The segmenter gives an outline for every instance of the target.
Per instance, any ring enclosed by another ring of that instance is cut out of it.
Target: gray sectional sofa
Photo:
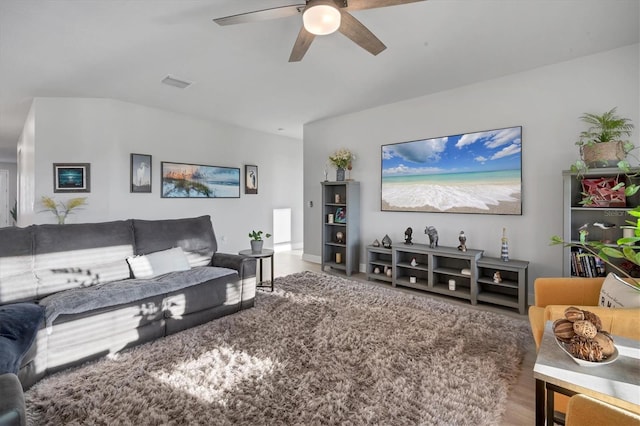
[[[26,389],[46,375],[135,345],[177,332],[228,314],[253,306],[256,288],[255,275],[255,260],[233,254],[219,253],[210,216],[172,220],[130,220],[96,223],[60,225],[34,225],[24,228],[0,228],[0,400],[0,422],[21,424],[20,395],[15,395],[17,383]],[[31,336],[24,328],[33,323]]]

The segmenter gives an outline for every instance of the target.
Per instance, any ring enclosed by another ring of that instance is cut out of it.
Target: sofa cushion
[[[14,304],[4,305],[0,306],[0,374],[9,373],[17,374],[20,367],[23,356],[27,353],[35,338],[39,327],[44,317],[44,309],[38,305],[31,303],[16,303]]]
[[[640,308],[640,289],[634,287],[620,278],[616,275],[612,273],[609,273],[602,284],[599,301],[599,305],[603,307],[614,308]]]
[[[145,255],[133,256],[126,258],[135,278],[152,278],[166,273],[178,271],[185,271],[191,269],[191,267],[184,252],[181,247],[177,247],[170,249],[156,252]]]
[[[75,288],[61,292],[55,293],[41,300],[40,304],[45,307],[45,318],[48,329],[52,326],[55,319],[62,314],[77,314],[111,306],[115,306],[136,301],[141,301],[149,297],[166,294],[177,290],[220,278],[225,282],[233,275],[233,279],[238,280],[237,272],[226,268],[208,267],[198,267],[187,271],[173,272],[149,279],[131,279],[81,288]]]
[[[168,249],[174,247],[182,247],[192,267],[210,265],[212,256],[218,250],[210,216],[206,215],[199,217],[193,218],[166,220],[133,220],[135,239],[136,254],[141,255]]]
[[[21,301],[32,300],[36,298],[37,294],[37,281],[32,271],[33,265],[33,258],[32,254],[33,244],[33,232],[34,226],[24,228],[10,227],[0,228],[0,304]]]
[[[34,231],[34,267],[36,275],[42,277],[38,282],[38,296],[41,297],[67,289],[79,287],[83,284],[71,280],[62,283],[56,279],[52,280],[45,279],[55,275],[48,273],[56,270],[89,269],[93,267],[119,261],[125,261],[126,257],[133,255],[134,240],[132,220],[107,222],[61,225],[38,225]]]
[[[110,262],[82,267],[77,266],[60,268],[42,269],[37,272],[37,277],[41,286],[51,289],[59,288],[62,290],[67,289],[71,284],[75,287],[84,287],[126,279],[130,277],[129,267],[125,259],[118,259],[120,260]]]

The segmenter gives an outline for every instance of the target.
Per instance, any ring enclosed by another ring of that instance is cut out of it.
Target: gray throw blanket
[[[236,271],[224,268],[206,266],[193,268],[187,271],[172,272],[150,279],[130,279],[101,284],[89,287],[75,288],[63,291],[47,296],[38,303],[45,308],[45,319],[48,333],[50,333],[53,322],[60,314],[77,314],[101,308],[119,305],[171,292],[196,285],[228,275],[237,275]]]

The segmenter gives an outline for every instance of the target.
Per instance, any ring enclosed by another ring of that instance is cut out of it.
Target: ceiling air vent
[[[192,83],[187,81],[176,78],[169,75],[167,75],[161,82],[167,85],[168,85],[182,89],[189,87]]]

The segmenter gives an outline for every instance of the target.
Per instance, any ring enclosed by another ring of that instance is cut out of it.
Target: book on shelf
[[[581,248],[572,248],[571,255],[571,275],[581,277],[602,277],[606,276],[606,269],[604,261],[600,258],[593,255]]]

